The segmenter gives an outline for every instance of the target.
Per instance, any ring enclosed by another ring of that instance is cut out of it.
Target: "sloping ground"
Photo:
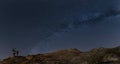
[[[55,52],[43,54],[31,55],[25,56],[21,56],[11,57],[4,59],[1,61],[0,60],[0,64],[120,64],[120,47],[116,47],[114,48],[101,48],[93,49],[87,52],[82,52],[75,48],[73,48],[65,50],[60,50]]]

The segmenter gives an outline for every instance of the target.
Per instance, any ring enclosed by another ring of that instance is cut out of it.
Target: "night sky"
[[[93,48],[100,47],[112,47],[119,46],[120,44],[120,4],[119,6],[120,2],[119,0],[0,0],[0,58],[4,58],[12,55],[11,48],[16,48],[21,51],[20,52],[21,55],[33,54],[42,53],[46,53],[51,52],[56,50],[72,48],[77,48],[83,51],[89,50]]]

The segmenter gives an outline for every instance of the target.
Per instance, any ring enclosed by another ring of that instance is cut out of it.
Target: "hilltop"
[[[83,52],[78,50],[79,49],[74,48],[63,50],[59,50],[54,52],[43,54],[29,55],[25,56],[21,56],[9,57],[0,61],[0,64],[120,64],[120,47],[117,47],[113,48],[96,48],[91,50],[87,52]]]

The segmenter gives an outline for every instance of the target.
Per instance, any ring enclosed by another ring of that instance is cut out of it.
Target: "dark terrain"
[[[9,57],[0,61],[0,64],[120,64],[120,46],[113,48],[96,48],[91,50],[87,52],[82,52],[75,48],[74,48],[63,50],[56,51],[51,53],[41,54],[32,55],[22,56]]]

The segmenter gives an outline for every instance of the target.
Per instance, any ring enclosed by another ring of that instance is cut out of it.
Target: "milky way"
[[[12,48],[16,48],[20,50],[21,51],[21,55],[25,55],[29,53],[31,54],[34,53],[44,53],[60,49],[70,48],[74,47],[79,49],[82,50],[87,50],[96,47],[113,47],[119,45],[120,36],[119,34],[119,30],[120,24],[119,20],[120,15],[119,0],[114,0],[116,1],[110,0],[73,0],[24,0],[3,0],[5,1],[0,1],[0,49],[0,58],[3,58],[7,56],[11,56],[11,50]]]
[[[62,26],[61,27],[63,28],[59,29],[59,32],[53,32],[53,36],[52,34],[53,37],[57,36],[59,39],[60,36],[64,37],[65,34],[66,36],[66,32],[68,32],[76,30],[76,28],[77,28],[78,33],[80,29],[81,32],[81,30],[86,28],[84,27],[90,27],[90,25],[93,25],[101,23],[101,22],[107,25],[109,23],[111,23],[111,21],[106,21],[106,18],[111,18],[112,19],[116,17],[117,16],[119,16],[120,12],[120,11],[112,8],[109,9],[108,7],[108,9],[103,11],[104,12],[94,12],[88,13],[91,15],[85,14],[83,16],[81,15],[76,18],[75,17],[71,17],[73,18],[69,20],[69,23],[65,24],[60,25]],[[32,52],[33,53],[40,53],[41,52],[41,53],[43,52],[47,52],[52,50],[50,49],[55,50],[57,50],[55,48],[49,48],[54,45],[50,45],[52,44],[48,42],[51,41],[52,37],[51,39],[51,35],[50,38],[48,38],[48,41],[41,41],[42,42],[46,43],[44,44],[39,43],[36,47],[35,45],[35,50],[33,47]],[[80,45],[80,46],[75,46],[74,47],[74,43],[73,44],[73,46],[70,45],[72,44],[62,44],[66,46],[63,47],[64,50],[64,48],[77,47],[80,49],[80,47],[82,45],[79,44],[77,45]],[[100,47],[100,46],[104,46],[104,45],[107,46],[105,44],[103,44],[101,45],[96,45]],[[55,47],[58,49],[62,49],[62,45],[60,48],[58,47],[59,48]],[[96,47],[97,46],[92,46],[94,47],[90,47],[92,48]],[[115,23],[119,23],[117,20]],[[102,42],[105,43],[103,41],[105,40],[101,41],[101,44]],[[41,51],[41,50],[42,47],[43,49],[42,52]],[[85,45],[85,46],[86,47],[88,44]],[[107,44],[108,47],[110,45]],[[88,45],[88,48],[85,49],[88,49],[89,47]],[[63,25],[65,26],[63,27],[62,27]],[[105,37],[103,36],[102,36],[103,38]],[[63,43],[65,43],[64,40]],[[98,37],[100,36],[95,36]],[[47,38],[45,39],[46,40],[47,40]],[[63,40],[65,39],[60,39]],[[72,42],[76,42],[74,41],[73,41]],[[53,40],[52,42],[54,42]],[[54,38],[53,39],[54,41]],[[56,41],[55,42],[56,44]],[[43,45],[45,46],[42,46]]]

